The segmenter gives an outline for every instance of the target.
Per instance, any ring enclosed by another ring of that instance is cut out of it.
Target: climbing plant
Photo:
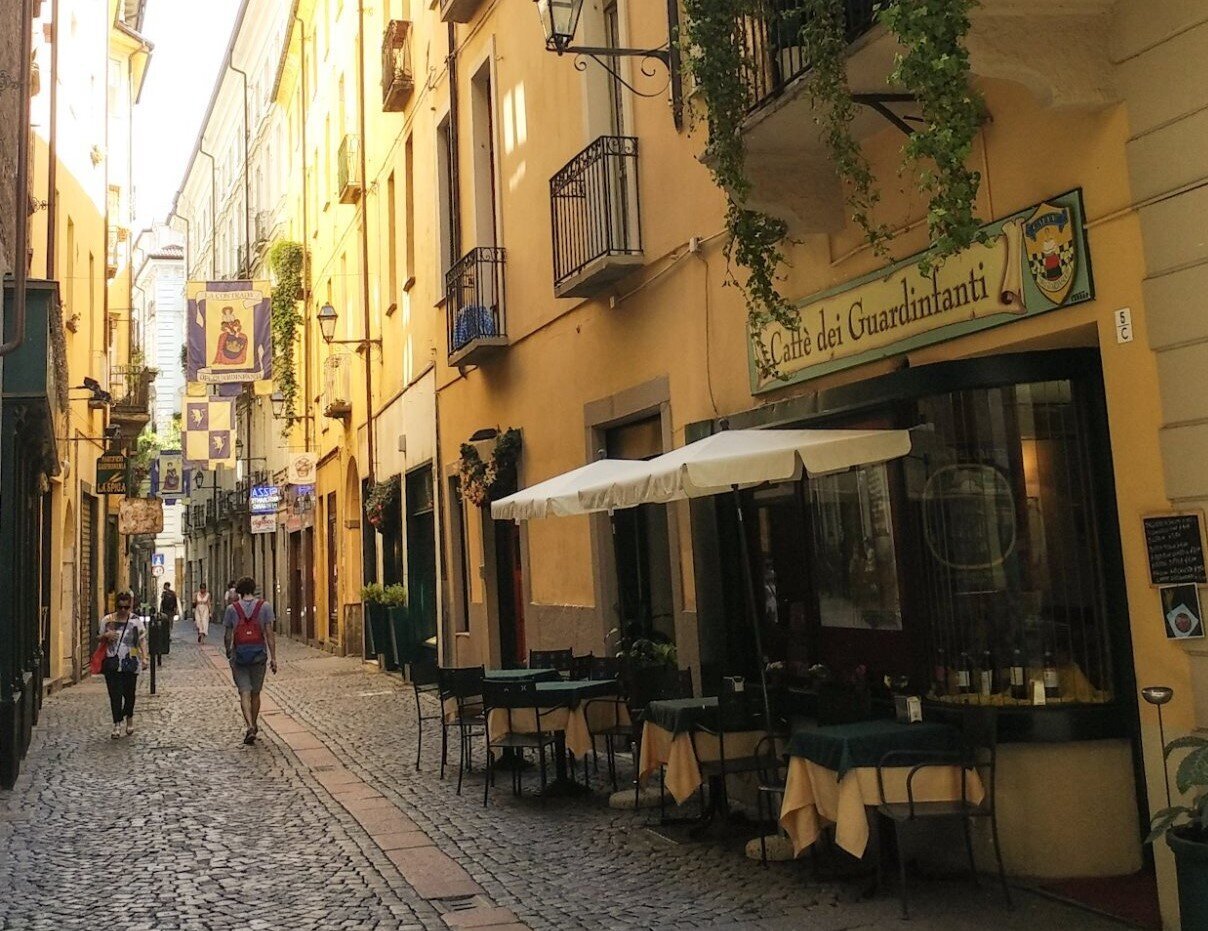
[[[489,461],[484,462],[475,446],[471,443],[461,444],[458,475],[460,492],[464,502],[477,507],[483,507],[497,499],[505,488],[511,486],[521,447],[521,434],[518,429],[509,428],[496,438]]]
[[[303,246],[295,242],[282,240],[274,244],[269,254],[269,261],[276,279],[271,298],[271,317],[274,353],[274,380],[276,388],[283,396],[286,423],[291,426],[295,420],[298,391],[294,353],[297,331],[302,319],[297,306],[303,295],[302,277],[305,255]]]
[[[929,194],[928,226],[933,249],[921,264],[926,274],[933,262],[954,254],[983,238],[974,210],[981,174],[966,165],[985,114],[985,102],[971,86],[969,56],[963,42],[970,28],[970,11],[978,0],[897,0],[878,11],[881,21],[896,35],[905,51],[898,54],[890,82],[911,92],[919,103],[925,123],[910,136],[903,150],[907,158],[919,165],[922,189]]]

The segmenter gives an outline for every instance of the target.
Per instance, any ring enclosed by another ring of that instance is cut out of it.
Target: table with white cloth
[[[639,778],[643,780],[665,765],[664,785],[678,804],[688,801],[702,784],[700,763],[717,761],[720,757],[720,745],[718,737],[695,730],[699,724],[713,725],[717,715],[718,701],[716,697],[651,701],[644,719],[640,758]],[[727,757],[736,759],[753,755],[757,744],[767,735],[765,730],[727,732],[724,737]]]
[[[816,841],[825,823],[835,824],[835,844],[857,858],[864,856],[869,840],[868,809],[882,802],[877,776],[877,764],[890,751],[904,755],[894,760],[905,764],[882,769],[886,802],[906,802],[906,779],[911,770],[909,753],[919,754],[918,762],[929,752],[958,750],[961,732],[949,725],[935,722],[899,723],[893,720],[872,720],[798,730],[789,742],[789,765],[779,822],[792,841],[797,856]],[[911,786],[915,802],[959,801],[962,787],[961,766],[929,766],[917,772]],[[965,789],[970,803],[980,803],[985,791],[975,769],[966,773]]]

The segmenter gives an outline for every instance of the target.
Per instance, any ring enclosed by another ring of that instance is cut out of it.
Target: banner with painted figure
[[[234,400],[217,398],[198,399],[186,398],[184,404],[184,416],[182,426],[183,458],[196,468],[213,469],[220,467],[234,468],[236,459],[235,448],[237,425]]]
[[[155,474],[157,481],[153,493],[168,502],[172,502],[186,495],[183,456],[181,450],[162,450],[158,456],[158,467]]]
[[[219,385],[234,385],[270,379],[272,375],[272,348],[270,299],[271,287],[267,281],[235,281],[192,282],[188,284],[186,379],[191,382]]]

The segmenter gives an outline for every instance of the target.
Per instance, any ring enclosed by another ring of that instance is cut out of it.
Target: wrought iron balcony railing
[[[504,287],[505,250],[501,247],[476,247],[467,253],[447,271],[445,285],[449,365],[478,364],[486,357],[507,345]]]
[[[551,215],[553,239],[554,288],[558,297],[581,297],[596,294],[640,264],[642,251],[638,178],[638,139],[624,136],[601,136],[573,158],[550,181]]]
[[[748,112],[757,109],[776,97],[793,81],[810,69],[810,63],[800,37],[804,17],[808,15],[797,0],[758,0],[735,20],[735,41],[739,47],[741,59],[741,78],[745,88]],[[840,0],[843,8],[846,39],[849,44],[875,26],[876,7],[886,0]]]
[[[414,81],[411,62],[411,41],[410,37],[411,23],[405,20],[391,20],[384,33],[382,48],[382,88],[383,110],[387,112],[400,112],[414,89]]]
[[[145,422],[149,420],[150,408],[150,387],[157,373],[155,369],[139,364],[113,365],[110,375],[110,415],[113,420],[128,422],[140,421]]]
[[[360,173],[360,138],[353,134],[346,134],[340,144],[337,156],[337,190],[340,203],[347,204],[355,203],[361,195],[362,185]]]
[[[352,414],[351,380],[351,354],[346,352],[335,352],[328,356],[324,363],[324,386],[322,400],[323,413],[325,417],[336,419],[346,418]]]

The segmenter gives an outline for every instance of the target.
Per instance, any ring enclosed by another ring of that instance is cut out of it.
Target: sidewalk
[[[262,738],[254,748],[241,746],[242,723],[216,627],[202,648],[182,626],[160,671],[159,696],[149,697],[142,677],[134,738],[110,741],[103,682],[88,682],[49,699],[20,784],[0,801],[0,928],[242,929],[397,928],[417,929],[730,928],[900,929],[896,896],[859,900],[853,887],[813,882],[804,863],[774,864],[766,870],[732,850],[708,844],[674,845],[642,827],[649,814],[609,810],[603,797],[539,800],[530,795],[514,800],[504,779],[483,808],[481,771],[468,774],[462,796],[454,794],[456,777],[438,780],[439,737],[426,740],[422,770],[415,772],[415,706],[411,689],[390,677],[287,640],[280,641],[281,671],[266,686]],[[1006,912],[995,889],[919,880],[912,889],[913,927],[924,929],[1106,929],[1120,926],[1020,891],[1016,911]]]

